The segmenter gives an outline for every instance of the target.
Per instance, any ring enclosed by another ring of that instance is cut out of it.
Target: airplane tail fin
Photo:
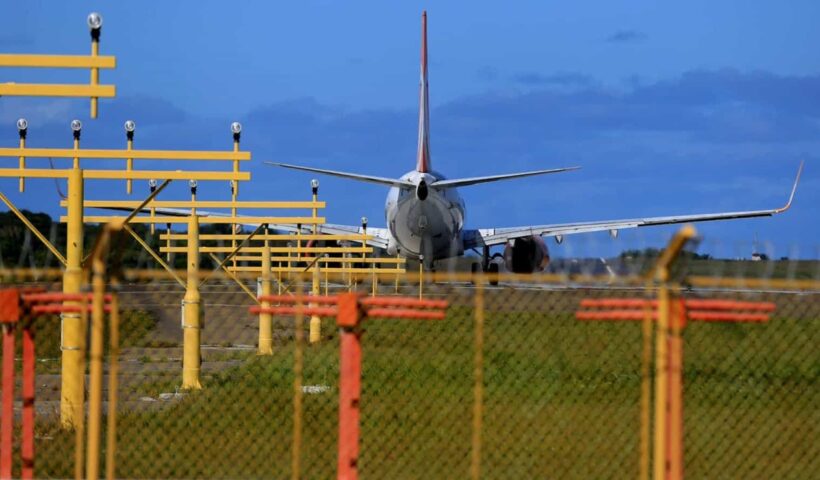
[[[421,66],[420,93],[418,144],[416,171],[424,173],[428,173],[432,169],[431,165],[429,141],[429,112],[427,54],[427,15],[425,10],[422,14]]]

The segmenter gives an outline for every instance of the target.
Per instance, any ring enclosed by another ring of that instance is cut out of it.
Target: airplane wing
[[[792,203],[803,167],[802,161],[800,166],[787,202],[783,207],[773,209],[715,213],[627,219],[574,223],[529,226],[491,229],[464,230],[464,249],[503,244],[512,239],[535,235],[542,236],[553,236],[560,243],[564,235],[602,231],[609,231],[615,234],[622,229],[671,224],[773,216],[789,209]]]
[[[569,167],[531,171],[487,176],[466,178],[438,180],[430,185],[434,187],[459,187],[510,179],[539,175],[549,174],[575,170],[582,168],[574,165],[574,167]]]
[[[354,226],[331,224],[321,224],[316,226],[319,234],[337,235],[364,234],[362,226]],[[388,245],[389,235],[388,229],[384,228],[367,227],[367,233],[371,238],[366,242],[369,246],[386,249]],[[155,214],[162,216],[180,216],[185,217],[191,214],[190,209],[163,208],[155,207],[153,209]],[[295,233],[297,229],[296,225],[284,224],[269,224],[269,229],[279,232]],[[205,211],[198,209],[196,211],[197,215],[202,217],[215,216],[221,216],[226,217],[231,215],[221,212]],[[107,210],[130,212],[134,210],[124,207],[98,207]],[[312,233],[312,226],[302,226],[302,233]],[[258,227],[258,224],[247,224],[241,224],[241,225],[254,228]],[[144,208],[140,213],[148,213],[151,208]]]
[[[272,162],[263,162],[268,165],[309,172],[324,174],[362,181],[390,186],[415,188],[414,184],[406,180],[389,178],[345,172],[301,166]]]

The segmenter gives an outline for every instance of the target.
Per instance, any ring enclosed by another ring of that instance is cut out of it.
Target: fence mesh
[[[641,322],[585,322],[574,319],[581,298],[650,297],[655,293],[636,287],[587,287],[531,281],[527,283],[477,286],[456,281],[424,285],[424,297],[446,299],[450,306],[445,320],[366,319],[362,327],[363,356],[359,469],[361,478],[638,478],[640,468],[642,332]],[[339,403],[339,333],[332,317],[323,319],[321,342],[308,343],[309,317],[274,316],[273,355],[257,356],[258,318],[247,313],[255,301],[225,278],[203,286],[202,390],[181,391],[182,330],[179,311],[184,291],[175,283],[129,281],[120,288],[122,315],[116,418],[116,476],[131,478],[328,478],[336,475]],[[773,301],[778,309],[766,324],[688,323],[684,335],[685,472],[691,478],[812,478],[820,469],[820,348],[820,295],[817,291],[723,291],[695,288],[684,292],[684,298],[725,298]],[[37,372],[36,477],[63,478],[75,475],[75,431],[59,426],[60,369],[59,317],[37,319]],[[419,295],[414,282],[400,282],[400,293]],[[380,293],[395,294],[395,284],[385,283]],[[330,294],[344,288],[331,282]],[[54,289],[60,284],[38,283]]]

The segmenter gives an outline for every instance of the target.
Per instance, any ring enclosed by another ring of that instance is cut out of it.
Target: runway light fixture
[[[126,132],[133,133],[135,130],[136,126],[135,122],[131,120],[127,120],[124,124],[124,128]]]
[[[198,184],[197,180],[193,179],[189,180],[189,185],[192,195],[195,195],[197,190],[197,186]]]
[[[367,228],[368,218],[364,216],[362,217],[361,218],[361,223],[363,228],[365,229]]]
[[[237,122],[232,122],[230,127],[233,134],[240,134],[242,130],[242,126],[241,123]]]
[[[27,120],[24,118],[19,118],[16,123],[17,129],[21,136],[24,136],[27,130],[28,124],[27,125]]]
[[[72,120],[70,125],[71,129],[73,132],[73,136],[75,140],[79,140],[82,128],[82,123],[79,119],[75,119],[73,120]]]
[[[151,193],[152,192],[156,190],[158,183],[156,179],[150,179],[148,182]]]
[[[317,195],[318,191],[319,184],[319,180],[317,179],[312,179],[310,183],[313,195]]]
[[[87,20],[88,25],[91,30],[99,30],[103,23],[103,18],[98,12],[93,12],[88,15]]]

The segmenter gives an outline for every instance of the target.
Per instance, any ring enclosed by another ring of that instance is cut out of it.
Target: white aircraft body
[[[503,266],[510,272],[525,273],[544,270],[549,261],[548,250],[542,237],[551,235],[560,245],[565,235],[608,230],[613,237],[622,229],[658,225],[771,216],[787,210],[791,204],[803,165],[801,164],[787,203],[781,208],[762,210],[671,216],[501,228],[465,229],[465,203],[457,192],[457,187],[574,170],[580,167],[568,167],[471,178],[448,179],[432,169],[430,151],[426,29],[427,29],[426,11],[422,17],[421,69],[418,147],[415,169],[398,178],[388,178],[278,163],[265,162],[276,166],[385,185],[390,188],[385,205],[385,217],[387,228],[367,228],[367,233],[374,237],[369,243],[373,246],[385,249],[389,255],[401,255],[408,258],[421,259],[427,268],[432,268],[434,261],[462,255],[465,250],[481,249],[483,270],[497,271],[498,264],[490,262],[489,248],[496,245],[504,245]],[[319,233],[362,233],[362,227],[324,224],[318,227]]]

